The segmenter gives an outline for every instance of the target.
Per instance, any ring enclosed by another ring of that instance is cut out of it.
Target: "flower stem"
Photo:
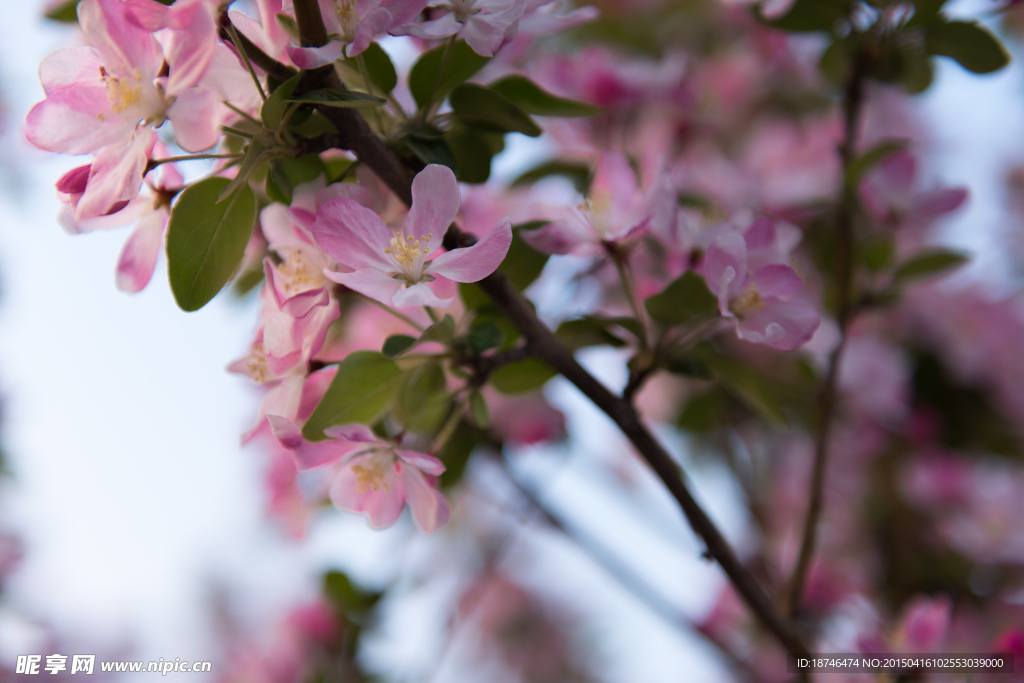
[[[182,161],[212,159],[230,159],[241,158],[245,154],[237,153],[228,153],[226,154],[203,154],[185,155],[156,159],[150,159],[147,163],[146,171],[147,173],[154,168],[165,163],[172,163]]]
[[[632,311],[641,330],[641,344],[644,349],[650,348],[650,327],[644,307],[640,302],[626,261],[617,245],[605,243],[605,247],[614,262],[623,288]]]
[[[456,40],[457,34],[453,34],[448,39],[445,45],[435,78],[431,89],[430,98],[430,103],[424,113],[424,120],[428,119],[433,116],[441,102],[434,102],[433,100],[443,81],[443,76],[451,57],[452,49]]]
[[[459,401],[451,414],[442,428],[438,433],[431,445],[430,450],[430,454],[436,454],[443,448],[454,432],[458,425],[461,419],[469,400],[469,393],[466,397]]]
[[[401,320],[421,333],[424,331],[424,327],[406,315],[395,309],[383,303],[369,297],[365,297],[367,301],[397,318]]]
[[[232,24],[228,24],[227,29],[236,48],[243,60],[252,78],[263,101],[266,102],[267,96],[257,76],[249,58],[243,46],[236,29]]]

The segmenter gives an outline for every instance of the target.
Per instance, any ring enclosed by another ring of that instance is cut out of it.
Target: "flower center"
[[[310,267],[301,249],[294,249],[287,252],[284,262],[278,267],[278,272],[281,277],[286,296],[290,297],[299,293],[322,286],[324,282],[324,278],[320,269]]]
[[[598,237],[603,238],[607,237],[614,227],[609,224],[609,217],[612,201],[612,194],[604,190],[598,190],[580,204],[579,209],[593,228]]]
[[[358,24],[358,20],[356,12],[356,0],[335,0],[335,12],[341,26],[343,39],[347,42],[352,42],[355,38],[355,32]]]
[[[357,479],[360,493],[364,493],[370,490],[376,491],[382,488],[388,492],[388,487],[384,480],[394,461],[394,455],[388,450],[376,450],[363,460],[351,468]]]
[[[269,369],[266,362],[265,350],[263,344],[255,344],[252,349],[244,364],[245,370],[245,374],[255,381],[260,383],[264,383],[269,379],[270,375]]]
[[[113,113],[120,113],[139,102],[142,96],[141,73],[137,68],[132,71],[132,79],[111,76],[102,65],[100,71],[101,79],[105,85]]]
[[[473,8],[476,0],[452,0],[450,7],[454,13],[456,21],[463,24],[469,16],[479,13],[482,10]]]
[[[731,302],[729,308],[736,316],[741,318],[750,313],[763,309],[765,305],[764,298],[757,289],[755,284],[751,283],[738,297]]]
[[[424,246],[432,237],[432,233],[416,239],[412,236],[393,236],[390,242],[390,247],[383,251],[389,255],[398,267],[406,280],[411,284],[417,283],[423,279],[423,267],[430,261],[424,262],[424,257],[430,253],[430,247]]]

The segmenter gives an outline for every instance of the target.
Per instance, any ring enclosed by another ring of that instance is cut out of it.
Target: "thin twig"
[[[172,163],[181,161],[213,159],[223,159],[240,158],[246,155],[238,153],[229,153],[227,154],[202,154],[186,155],[157,159],[149,159],[144,174],[148,174],[152,170],[158,166],[167,163]]]
[[[246,52],[242,47],[238,32],[234,26],[229,23],[227,29],[235,46],[242,57],[245,65],[257,89],[262,100],[266,102],[267,96],[259,79]]]
[[[840,330],[840,340],[830,356],[826,376],[818,397],[814,437],[814,461],[811,479],[809,503],[804,523],[798,560],[789,584],[788,599],[788,613],[794,616],[799,612],[808,575],[812,565],[817,543],[818,529],[824,508],[824,494],[829,452],[829,441],[837,395],[838,370],[847,338],[847,329],[854,310],[850,297],[853,275],[853,219],[856,208],[856,184],[849,181],[848,172],[856,157],[856,139],[863,106],[863,83],[866,70],[866,56],[860,55],[855,60],[845,88],[843,101],[844,139],[839,149],[842,166],[842,185],[837,213],[836,285],[837,301],[836,319]]]

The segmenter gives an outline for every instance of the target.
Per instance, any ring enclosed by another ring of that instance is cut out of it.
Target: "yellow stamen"
[[[133,70],[132,75],[133,81],[126,78],[120,78],[112,76],[101,65],[100,70],[100,76],[106,87],[111,108],[114,113],[120,113],[140,101],[142,92],[141,83],[141,72],[137,68]]]
[[[359,492],[363,493],[372,490],[376,491],[382,488],[388,492],[388,485],[383,481],[394,460],[389,451],[379,451],[372,454],[361,462],[352,466],[352,471],[356,476],[359,487]]]
[[[740,318],[750,313],[763,309],[765,305],[763,297],[757,289],[755,284],[751,283],[730,305],[730,310]]]

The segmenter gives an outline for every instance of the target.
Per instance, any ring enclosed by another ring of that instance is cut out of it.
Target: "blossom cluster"
[[[890,4],[604,1],[600,8],[563,6],[559,0],[259,0],[250,16],[217,0],[82,0],[76,10],[84,44],[49,55],[40,68],[45,98],[28,113],[26,135],[38,148],[92,157],[56,181],[63,225],[74,234],[135,223],[117,264],[117,287],[139,292],[152,279],[162,248],[177,303],[187,311],[203,306],[232,282],[238,292],[258,286],[260,316],[249,349],[228,368],[258,385],[263,395],[254,424],[244,435],[270,455],[270,510],[300,537],[320,502],[365,515],[373,528],[397,523],[407,506],[417,527],[430,534],[461,514],[466,525],[481,505],[465,493],[466,462],[514,444],[543,444],[562,440],[566,419],[540,391],[554,373],[531,324],[548,324],[556,341],[573,353],[586,347],[617,347],[629,374],[622,396],[645,423],[668,422],[727,465],[744,493],[759,535],[747,559],[779,593],[794,587],[791,608],[820,651],[952,652],[1020,646],[1019,601],[1009,599],[1024,560],[1024,542],[1016,525],[1024,472],[1008,458],[1021,452],[1024,401],[1018,345],[1024,314],[1017,302],[924,281],[962,263],[963,256],[938,246],[936,226],[966,203],[968,191],[927,178],[928,143],[908,95],[928,88],[934,56],[951,57],[978,73],[1004,64],[1001,46],[979,27],[938,12],[915,21]],[[524,681],[583,676],[574,668],[557,626],[489,562],[466,593],[484,606],[479,620],[499,656]],[[757,680],[783,680],[783,651],[727,586],[695,628]],[[248,681],[246,665],[284,672],[265,680],[301,680],[314,653],[329,649],[353,614],[341,618],[328,605],[300,609],[282,627],[280,653],[240,666],[236,678]],[[544,156],[514,179],[492,177],[492,162],[516,134],[543,140]],[[827,466],[817,551],[803,561],[809,492],[818,462]],[[942,41],[943,30],[982,42],[981,52],[962,54]],[[495,281],[526,298],[520,309],[492,296]],[[208,158],[206,176],[188,182],[180,164]],[[509,638],[503,622],[531,623],[533,640]],[[831,45],[821,53],[798,33],[818,31]],[[627,450],[616,465],[625,472],[636,456]]]

